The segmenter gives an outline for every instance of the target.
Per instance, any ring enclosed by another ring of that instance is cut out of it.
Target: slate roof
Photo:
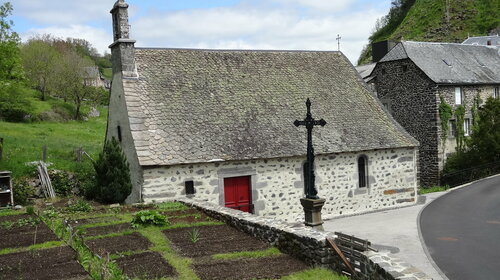
[[[469,45],[449,43],[435,43],[404,41],[395,46],[380,62],[392,61],[409,58],[432,80],[436,83],[441,84],[496,84],[500,83],[500,57],[499,50],[493,47],[473,45]]]
[[[306,154],[306,128],[293,126],[293,120],[304,119],[306,114],[305,98],[311,98],[313,117],[326,119],[328,125],[312,130],[316,154],[417,146],[418,142],[407,133],[383,110],[381,105],[368,90],[352,65],[344,55],[338,52],[285,51],[247,51],[171,49],[154,49],[138,48],[135,53],[139,79],[123,79],[125,94],[133,136],[140,164],[144,166],[207,162],[218,160],[236,160],[302,156]]]
[[[462,44],[479,45],[488,45],[488,41],[489,41],[491,46],[495,46],[498,48],[500,48],[500,36],[498,35],[492,35],[490,36],[486,36],[470,37],[465,40]]]
[[[377,63],[369,63],[371,64],[360,65],[355,67],[355,68],[363,79],[366,81],[368,81]]]

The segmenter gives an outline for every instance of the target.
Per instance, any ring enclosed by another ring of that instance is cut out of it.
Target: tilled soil
[[[10,229],[0,229],[0,249],[8,248],[12,248],[25,247],[50,241],[58,240],[57,236],[43,223],[40,223],[36,225],[28,225],[19,227],[15,227]]]
[[[199,257],[216,254],[243,251],[247,251],[260,250],[270,248],[268,244],[239,231],[227,225],[217,225],[215,226],[189,227],[165,230],[163,232],[171,242],[174,249],[184,256],[191,257]],[[199,239],[196,243],[191,240],[196,227],[199,231]]]
[[[207,216],[203,215],[200,217],[199,215],[198,217],[193,215],[189,216],[179,217],[169,217],[168,219],[171,224],[187,223],[188,224],[202,222],[212,221],[212,219]]]
[[[75,252],[68,246],[24,252],[8,254],[0,256],[0,279],[18,279],[29,280],[33,279],[44,280],[67,279],[90,279],[89,275],[77,261]]]
[[[306,264],[294,258],[287,255],[281,255],[276,257],[232,260],[219,260],[211,262],[194,263],[194,269],[197,275],[203,280],[208,280],[251,279],[278,279],[284,276],[310,268]]]
[[[93,227],[82,229],[84,237],[85,236],[92,236],[103,235],[113,233],[121,232],[133,229],[131,224],[129,223],[120,223],[122,224],[118,224],[103,226]]]
[[[181,210],[167,211],[162,211],[160,208],[159,210],[161,214],[166,216],[170,218],[171,217],[187,215],[197,214],[201,214],[203,212],[201,212],[196,209],[194,209],[190,208],[190,209]]]
[[[143,236],[136,232],[128,235],[119,236],[89,240],[85,241],[85,243],[93,253],[104,257],[107,253],[112,254],[123,252],[132,251],[147,250],[152,244]]]
[[[145,252],[141,253],[132,255],[119,258],[116,261],[119,266],[128,277],[132,278],[137,277],[141,279],[155,279],[165,277],[172,277],[176,276],[174,268],[167,263],[159,253],[155,252]]]

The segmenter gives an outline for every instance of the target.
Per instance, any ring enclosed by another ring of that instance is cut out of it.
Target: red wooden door
[[[245,176],[241,177],[233,177],[224,179],[224,190],[225,206],[231,208],[239,210],[246,212],[252,213],[251,189],[250,188],[250,176]]]

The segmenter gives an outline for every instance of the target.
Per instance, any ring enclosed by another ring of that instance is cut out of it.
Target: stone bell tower
[[[109,47],[111,48],[113,68],[113,74],[121,72],[123,77],[136,78],[137,74],[135,63],[135,49],[134,45],[136,41],[129,38],[130,28],[128,20],[128,9],[129,5],[123,0],[118,0],[114,5],[111,11],[113,22],[113,34],[114,42]]]

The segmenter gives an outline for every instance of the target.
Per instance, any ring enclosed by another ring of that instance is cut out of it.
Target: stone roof
[[[392,61],[409,58],[432,80],[436,83],[441,84],[496,84],[500,83],[500,57],[499,50],[493,47],[473,45],[469,45],[449,43],[439,43],[417,42],[406,41],[400,43],[393,48],[380,62]]]
[[[419,144],[394,121],[365,86],[353,66],[344,55],[338,52],[285,51],[240,51],[218,50],[162,49],[137,48],[136,53],[138,79],[124,79],[124,88],[132,132],[139,160],[141,165],[167,165],[225,160],[237,160],[299,156],[306,155],[306,128],[293,126],[294,119],[305,119],[306,111],[305,100],[311,98],[313,117],[326,119],[328,125],[312,130],[316,154],[403,147],[413,147]]]
[[[360,65],[355,67],[355,68],[363,79],[366,81],[368,80],[366,79],[370,79],[370,77],[377,63],[369,63],[371,64]]]
[[[489,36],[468,37],[462,44],[479,45],[488,45],[488,43],[489,41],[491,46],[497,46],[495,47],[500,48],[500,36],[498,35],[493,35]]]

